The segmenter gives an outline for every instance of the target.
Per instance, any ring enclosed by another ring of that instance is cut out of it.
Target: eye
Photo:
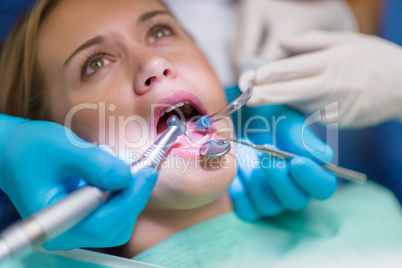
[[[152,28],[150,32],[150,43],[157,41],[159,39],[161,39],[172,35],[172,32],[168,27],[164,26],[157,26],[153,28]]]
[[[159,30],[155,32],[152,34],[152,36],[155,40],[156,39],[162,38],[168,35],[167,34],[166,32],[162,30]]]
[[[94,73],[110,63],[110,61],[104,58],[98,58],[96,59],[95,59],[90,62],[89,62],[88,66],[87,66],[84,74],[86,75],[90,75]]]

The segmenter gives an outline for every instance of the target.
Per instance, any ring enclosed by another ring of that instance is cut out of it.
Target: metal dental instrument
[[[245,91],[238,97],[226,106],[221,109],[217,112],[211,115],[206,115],[198,119],[195,123],[196,129],[201,130],[206,129],[212,126],[213,123],[222,119],[230,115],[238,110],[247,103],[247,101],[251,98],[253,91],[253,85],[250,81],[250,84],[246,91]]]
[[[230,115],[238,110],[248,102],[251,97],[253,93],[253,88],[254,86],[252,81],[250,81],[249,86],[246,91],[245,91],[238,97],[233,101],[223,108],[217,112],[211,115],[206,115],[198,119],[195,123],[196,129],[201,130],[211,127],[213,123],[222,119]],[[248,71],[254,71],[268,62],[265,59],[258,55],[251,55],[243,60],[238,67],[238,73],[244,73]]]
[[[27,252],[35,246],[40,245],[49,240],[65,232],[75,225],[98,207],[102,203],[106,202],[110,192],[102,190],[93,186],[88,185],[78,189],[56,203],[32,215],[23,221],[19,221],[8,228],[0,234],[0,262],[11,256],[20,253]],[[148,149],[138,161],[134,162],[131,168],[131,172],[133,175],[146,168],[158,166],[167,152],[176,140],[178,136],[182,135],[186,132],[187,128],[176,116],[172,116],[167,120],[168,128],[166,132]]]
[[[131,168],[131,173],[134,174],[138,173],[140,170],[145,169],[151,167],[157,167],[161,162],[163,158],[176,140],[180,136],[186,134],[187,128],[177,116],[173,115],[167,120],[168,130],[145,152],[140,159],[133,164]]]
[[[283,151],[277,149],[273,147],[253,144],[248,142],[236,140],[237,139],[222,139],[220,140],[211,140],[205,143],[201,146],[200,151],[201,155],[212,158],[220,157],[226,154],[231,150],[231,146],[230,142],[233,142],[247,146],[248,146],[258,151],[278,157],[287,159],[297,157],[297,155]],[[327,165],[320,165],[325,169],[329,171],[334,173],[337,177],[341,178],[357,183],[362,183],[366,182],[367,178],[365,174],[344,168],[329,164]]]

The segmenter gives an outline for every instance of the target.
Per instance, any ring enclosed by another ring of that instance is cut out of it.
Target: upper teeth
[[[165,114],[170,112],[185,105],[185,104],[189,104],[189,102],[187,101],[183,101],[185,102],[180,102],[174,105],[173,105],[165,110],[162,114],[161,117]]]

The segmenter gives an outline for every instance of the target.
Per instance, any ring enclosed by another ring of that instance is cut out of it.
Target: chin
[[[197,160],[187,161],[170,155],[165,161],[160,169],[158,180],[150,198],[147,209],[157,209],[180,210],[190,209],[202,206],[213,201],[222,195],[230,185],[237,172],[237,168],[233,150],[222,158],[209,159],[204,157]],[[177,163],[182,163],[184,162],[188,167],[177,166]]]

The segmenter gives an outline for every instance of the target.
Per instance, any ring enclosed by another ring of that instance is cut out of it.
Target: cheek
[[[69,115],[68,114],[67,119],[65,122],[65,126],[69,128],[81,138],[89,142],[98,142],[100,134],[99,117],[98,111],[91,109],[86,109],[78,111],[71,116],[73,116],[71,120],[72,124],[70,128],[69,123],[69,118],[68,120]],[[101,144],[96,144],[99,145]]]
[[[118,119],[115,117],[110,117],[109,121],[110,125],[106,128],[106,132],[110,135],[106,135],[107,143],[115,152],[119,152],[125,150],[131,151],[133,153],[134,159],[138,159],[152,144],[153,138],[150,134],[149,129],[149,124],[145,121],[143,117],[135,115],[130,116],[126,117],[119,116]]]
[[[188,81],[202,98],[205,105],[209,106],[209,108],[215,111],[222,107],[226,104],[226,100],[225,93],[218,77],[205,57],[200,51],[196,50],[191,53],[185,54],[185,58],[180,61],[178,69],[180,74]],[[191,61],[187,60],[191,58]]]
[[[53,80],[48,79],[46,75],[45,90],[46,95],[44,97],[49,113],[50,119],[52,121],[64,125],[68,114],[72,107],[71,102],[67,93],[68,92],[61,81],[57,81],[57,79]],[[53,76],[56,77],[58,76]]]
[[[143,117],[129,112],[122,112],[119,110],[114,110],[115,104],[101,103],[99,104],[86,104],[86,108],[76,112],[73,117],[71,129],[80,137],[97,145],[108,144],[116,154],[117,153],[124,150],[132,151],[136,160],[151,144],[151,136],[149,132],[149,125]],[[113,111],[109,111],[111,107]]]
[[[62,101],[52,101],[52,115],[57,116],[57,122],[64,124],[69,127],[79,136],[85,140],[99,144],[107,144],[117,151],[124,150],[126,145],[131,146],[136,143],[135,149],[145,144],[144,137],[149,137],[148,125],[145,120],[146,116],[143,111],[145,110],[141,103],[138,103],[133,93],[132,86],[125,77],[119,77],[115,80],[113,76],[109,76],[100,83],[89,83],[84,86],[78,88],[71,86],[67,86],[65,90],[54,92],[52,96],[53,100],[64,100]],[[66,108],[60,109],[60,104],[63,104]]]

